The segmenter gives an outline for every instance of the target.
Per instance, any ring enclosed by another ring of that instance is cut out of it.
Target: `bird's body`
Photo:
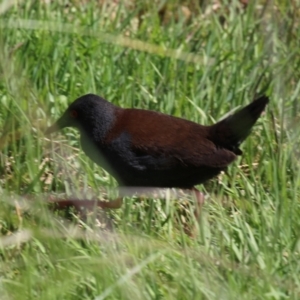
[[[183,119],[152,111],[137,109],[124,109],[113,105],[102,98],[92,94],[88,94],[77,99],[69,107],[65,113],[48,131],[49,134],[57,129],[69,126],[76,127],[80,130],[82,147],[85,153],[96,163],[105,169],[116,178],[121,186],[167,187],[192,188],[195,184],[200,184],[216,176],[242,153],[238,146],[247,137],[251,129],[268,102],[268,98],[264,96],[257,99],[238,112],[211,126],[205,126]]]
[[[119,185],[127,187],[150,187],[163,188],[176,187],[190,190],[194,192],[197,201],[195,216],[198,220],[201,205],[204,201],[204,195],[193,186],[202,183],[216,176],[237,158],[242,152],[239,148],[240,143],[248,136],[253,126],[261,114],[268,102],[268,98],[264,96],[258,98],[239,111],[212,126],[205,126],[183,119],[152,111],[137,109],[125,109],[115,106],[99,96],[89,94],[76,99],[68,108],[60,119],[45,132],[49,134],[65,127],[75,127],[79,129],[81,137],[81,144],[84,151],[93,161],[105,169],[118,181]],[[119,208],[122,204],[122,197],[110,202],[81,200],[51,200],[57,209],[73,206],[80,211],[82,207],[90,207],[95,205],[102,208]],[[193,235],[188,227],[187,233]]]
[[[159,187],[177,187],[188,188],[205,181],[216,175],[227,165],[235,159],[235,155],[224,149],[218,149],[214,143],[209,140],[209,128],[189,121],[151,111],[134,109],[121,109],[116,107],[114,113],[115,117],[110,129],[102,140],[93,142],[92,136],[81,131],[81,143],[84,151],[93,161],[102,166],[117,179],[120,185],[130,186]],[[194,140],[197,136],[199,141]]]

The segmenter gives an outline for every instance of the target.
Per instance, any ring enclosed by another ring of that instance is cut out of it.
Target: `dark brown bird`
[[[239,149],[240,145],[250,133],[251,129],[263,111],[269,100],[267,96],[261,96],[239,111],[210,126],[205,126],[183,119],[153,111],[138,109],[124,109],[116,106],[97,95],[87,94],[75,100],[67,109],[61,118],[53,125],[46,130],[47,134],[66,127],[74,127],[79,129],[81,136],[81,144],[84,151],[92,160],[110,173],[118,182],[120,186],[133,187],[175,187],[197,191],[194,186],[202,183],[216,176],[238,157],[243,152]],[[202,202],[200,192],[196,192],[199,202]],[[103,206],[109,207],[109,204]]]

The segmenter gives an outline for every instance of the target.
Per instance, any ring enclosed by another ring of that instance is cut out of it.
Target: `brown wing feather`
[[[221,148],[217,148],[213,142],[208,139],[209,127],[200,125],[190,121],[151,111],[132,109],[121,109],[116,112],[116,121],[112,128],[111,132],[106,136],[106,143],[109,143],[123,133],[126,132],[130,133],[131,142],[130,146],[133,152],[137,152],[140,155],[163,156],[168,158],[166,164],[182,164],[195,167],[202,167],[223,168],[235,160],[236,156],[233,152]]]

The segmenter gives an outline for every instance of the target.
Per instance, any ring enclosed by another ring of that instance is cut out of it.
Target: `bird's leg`
[[[97,201],[97,206],[104,209],[117,209],[121,207],[123,203],[123,199],[122,197],[118,197],[118,198],[112,201]]]
[[[199,223],[201,214],[201,210],[204,203],[205,198],[204,194],[194,187],[191,188],[187,190],[191,193],[195,199],[195,205],[194,214],[195,220],[198,224]],[[196,236],[197,232],[197,228],[196,224],[194,225],[188,224],[184,224],[184,226],[183,228],[185,233],[192,238]]]
[[[92,209],[96,207],[102,208],[105,209],[117,209],[121,207],[122,205],[123,198],[120,197],[112,201],[108,201],[88,200],[70,199],[64,200],[60,199],[56,199],[51,197],[49,200],[49,202],[54,204],[54,208],[57,209],[63,209],[71,207],[75,207],[75,210],[80,211],[86,209]]]
[[[196,199],[195,206],[194,215],[197,221],[199,220],[200,215],[202,206],[203,206],[205,199],[205,198],[204,194],[199,191],[199,190],[194,187],[192,187],[191,190],[194,194]]]

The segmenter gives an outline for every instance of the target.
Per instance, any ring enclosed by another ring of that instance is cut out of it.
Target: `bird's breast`
[[[131,137],[127,132],[123,132],[123,133],[116,137],[108,143],[94,140],[90,137],[86,135],[81,135],[81,145],[83,150],[89,158],[102,167],[116,178],[123,177],[124,174],[143,171],[145,167],[141,158],[136,156],[131,149]]]
[[[101,143],[93,141],[93,139],[85,135],[81,135],[81,145],[83,150],[88,157],[100,166],[105,167],[105,163],[106,159],[104,155],[104,150],[103,152],[104,147]]]

